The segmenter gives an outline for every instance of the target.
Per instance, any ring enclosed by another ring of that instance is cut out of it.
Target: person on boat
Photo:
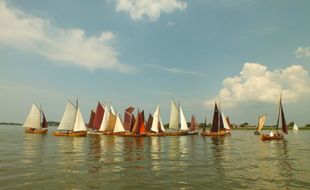
[[[271,137],[275,136],[273,135],[275,134],[271,131],[269,135]]]

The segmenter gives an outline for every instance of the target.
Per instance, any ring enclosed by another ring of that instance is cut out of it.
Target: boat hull
[[[167,136],[184,136],[189,135],[188,131],[177,131],[175,132],[168,132],[164,134]]]
[[[262,140],[264,141],[269,140],[281,140],[285,137],[282,135],[277,135],[271,136],[267,134],[262,134],[261,139]]]
[[[34,129],[36,130],[25,129],[25,133],[40,134],[47,134],[48,130],[49,129]]]
[[[147,136],[166,136],[166,134],[164,133],[147,133]]]
[[[212,136],[210,137],[215,136],[225,136],[226,134],[226,132],[203,132],[199,134],[202,136]]]
[[[86,137],[87,133],[86,131],[72,132],[66,133],[58,131],[53,132],[53,135],[56,136],[61,136],[76,137]]]
[[[187,136],[188,135],[198,135],[200,133],[197,131],[193,131],[195,132],[188,132]]]
[[[96,131],[87,131],[87,134],[90,135],[102,135],[103,133],[104,132]]]
[[[115,134],[116,136],[123,137],[145,137],[148,135],[146,133],[140,134],[125,133],[121,133],[119,134]]]

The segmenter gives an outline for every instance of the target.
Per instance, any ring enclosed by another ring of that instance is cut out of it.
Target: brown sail
[[[211,132],[219,132],[220,130],[219,124],[220,126],[219,119],[219,114],[220,116],[219,111],[217,105],[217,103],[215,103],[214,111],[213,116],[213,120],[212,125],[210,131]]]
[[[100,127],[103,117],[105,111],[103,107],[99,101],[98,103],[95,116],[93,125],[93,129],[94,129],[98,130]]]
[[[153,116],[150,114],[149,113],[148,121],[147,121],[145,129],[146,129],[146,132],[149,132],[151,129],[153,120]],[[159,125],[159,130],[160,128],[160,124],[158,121]]]
[[[126,131],[130,131],[131,129],[133,116],[132,111],[133,113],[134,109],[133,107],[129,107],[125,110],[124,117],[124,128]]]
[[[95,113],[92,109],[91,111],[90,118],[87,126],[89,127],[87,128],[93,128],[94,121],[95,117]]]

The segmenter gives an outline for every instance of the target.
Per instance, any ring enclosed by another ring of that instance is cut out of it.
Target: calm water
[[[7,189],[139,189],[253,189],[310,189],[310,131],[300,131],[296,133],[290,132],[286,139],[281,141],[262,142],[252,131],[234,131],[230,137],[220,138],[212,138],[197,136],[137,138],[127,138],[108,136],[89,136],[85,138],[55,137],[50,134],[57,128],[51,127],[48,135],[25,134],[21,126],[9,126],[1,125],[0,130],[0,189]]]

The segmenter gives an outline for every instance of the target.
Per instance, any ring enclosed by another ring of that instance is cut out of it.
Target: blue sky
[[[222,109],[234,123],[249,122],[255,125],[259,114],[268,113],[267,123],[275,123],[276,119],[277,102],[281,91],[283,91],[283,102],[288,121],[295,121],[301,124],[310,123],[309,116],[310,78],[308,73],[310,68],[310,14],[309,10],[310,0],[288,1],[220,0],[216,1],[200,0],[191,1],[179,0],[154,1],[148,0],[95,0],[90,2],[85,0],[47,1],[29,0],[25,1],[9,0],[0,0],[0,121],[15,122],[23,122],[33,101],[42,105],[49,120],[60,120],[64,110],[66,100],[78,98],[85,121],[88,121],[90,111],[98,101],[112,103],[115,109],[123,115],[123,110],[130,105],[153,114],[158,103],[161,107],[161,112],[164,123],[168,122],[171,98],[180,102],[188,121],[191,114],[195,114],[199,121],[204,120],[205,114],[211,120],[214,101],[220,101]]]

